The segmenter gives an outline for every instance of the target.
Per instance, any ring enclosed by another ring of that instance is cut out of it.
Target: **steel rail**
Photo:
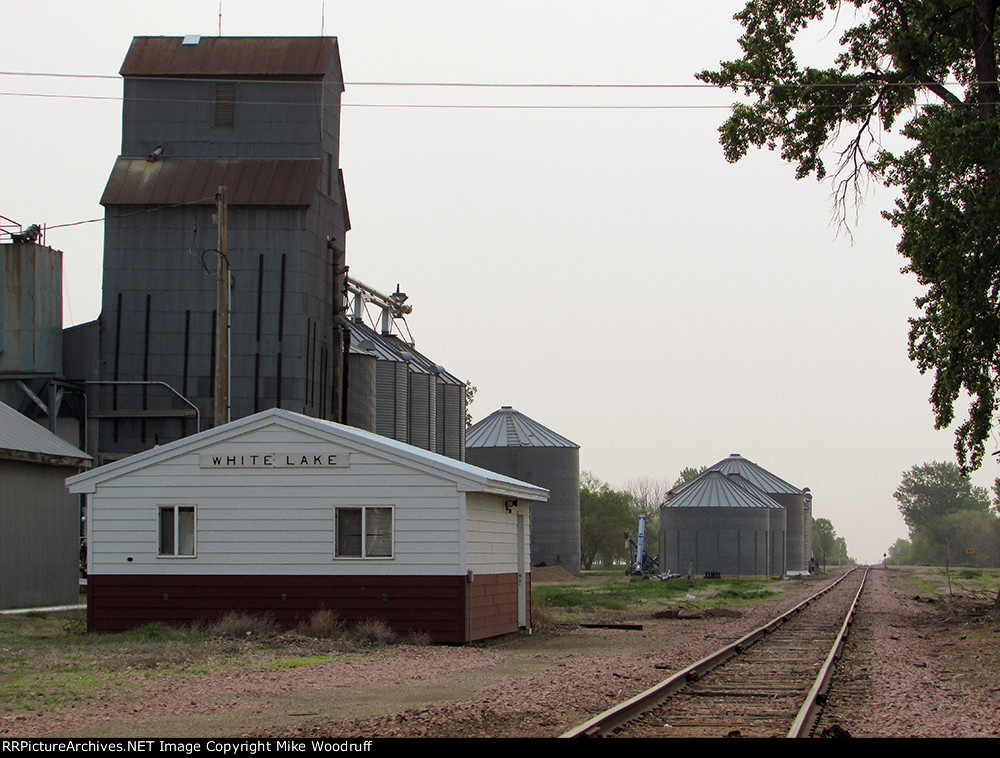
[[[655,707],[668,697],[733,657],[743,652],[761,638],[770,633],[808,607],[813,601],[834,589],[857,569],[852,569],[826,587],[760,627],[676,673],[653,687],[561,734],[559,738],[573,738],[599,736],[611,731]],[[852,605],[852,612],[860,593],[860,589]],[[838,640],[842,639],[844,631],[842,627]]]
[[[866,566],[862,580],[829,653],[787,735],[788,739],[809,736],[822,709],[834,673],[836,662],[839,658],[856,611],[867,579],[869,569]]]

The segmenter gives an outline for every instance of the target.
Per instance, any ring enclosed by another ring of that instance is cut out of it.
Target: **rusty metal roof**
[[[253,76],[322,77],[329,71],[336,74],[339,81],[343,81],[336,38],[332,37],[197,37],[192,35],[193,44],[185,44],[185,37],[134,37],[119,73],[124,77],[204,77],[223,76],[230,77]]]
[[[101,199],[101,205],[133,205],[214,204],[219,186],[226,186],[229,205],[308,206],[313,202],[321,174],[321,160],[260,160],[166,159],[151,161],[141,158],[118,157]]]

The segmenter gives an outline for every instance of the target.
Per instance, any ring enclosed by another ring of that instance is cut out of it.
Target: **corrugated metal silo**
[[[780,530],[782,507],[751,485],[720,472],[709,470],[673,491],[660,510],[660,565],[664,572],[704,576],[739,577],[763,577],[780,576],[780,568],[773,563],[775,529]]]
[[[437,430],[437,396],[435,376],[424,371],[415,370],[411,362],[409,378],[409,443],[428,451],[435,451]]]
[[[408,366],[406,362],[379,358],[376,364],[376,433],[403,442],[408,442]]]
[[[0,373],[54,377],[63,377],[62,298],[62,253],[49,247],[28,242],[1,245],[3,258],[0,270],[0,341]],[[10,394],[0,399],[16,407],[24,396],[16,387],[10,387]]]
[[[811,495],[807,499],[808,489],[803,490],[791,484],[738,454],[733,454],[708,468],[726,473],[738,473],[786,509],[787,523],[787,571],[791,573],[807,572],[811,555]]]
[[[361,347],[352,346],[349,357],[349,363],[347,397],[347,425],[373,432],[376,432],[376,356]]]
[[[436,452],[459,460],[467,460],[466,397],[465,384],[459,382],[449,375],[443,373],[437,377],[436,385],[438,408],[438,430],[436,444]]]
[[[466,435],[466,462],[540,486],[550,490],[549,502],[533,507],[531,517],[531,561],[533,565],[559,565],[576,574],[580,569],[579,446],[506,405],[469,428]]]

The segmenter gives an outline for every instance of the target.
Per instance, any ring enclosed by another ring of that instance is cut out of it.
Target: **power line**
[[[181,207],[197,205],[202,205],[207,202],[215,199],[214,195],[194,200],[166,205],[160,205],[149,208],[145,208],[135,211],[117,214],[116,218],[125,218],[138,215],[161,212],[162,211]],[[68,223],[51,225],[46,224],[45,229],[46,232],[52,229],[64,228],[105,221],[106,217],[91,219]]]
[[[552,110],[613,110],[730,109],[731,105],[724,104],[708,105],[684,104],[619,105],[599,104],[491,104],[429,103],[361,103],[341,102],[340,108],[393,108],[418,109]],[[0,97],[18,97],[48,99],[119,102],[166,102],[161,98],[127,98],[120,96],[113,96],[37,93],[0,91]],[[171,98],[168,102],[194,104],[212,104],[215,100],[199,99],[183,99]],[[248,105],[273,105],[290,106],[288,102],[262,101],[240,101]],[[313,103],[297,103],[303,107],[310,107]]]
[[[519,89],[690,89],[729,89],[712,83],[698,82],[679,83],[675,82],[628,82],[606,83],[586,82],[582,83],[504,82],[436,82],[414,81],[344,81],[344,87],[454,88]],[[776,82],[772,86],[795,88],[840,88],[870,86],[908,87],[924,85],[918,82],[880,82],[876,80],[802,84]],[[89,79],[123,81],[123,77],[119,75],[80,74],[48,72],[0,71],[0,76],[43,78]],[[148,77],[136,76],[129,78],[142,79],[155,79],[159,81],[192,81],[191,77],[178,77],[162,76]],[[198,77],[197,82],[233,81],[233,78]],[[283,84],[316,85],[316,81],[281,80]],[[964,86],[960,81],[935,82],[944,86]],[[999,81],[981,81],[978,85],[996,85]],[[247,81],[267,81],[262,78],[249,77]]]

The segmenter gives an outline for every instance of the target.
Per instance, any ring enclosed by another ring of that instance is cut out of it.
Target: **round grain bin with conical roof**
[[[783,555],[783,547],[775,547],[776,539],[783,546],[782,534],[784,523],[784,508],[737,474],[727,475],[719,471],[707,470],[697,477],[672,490],[660,510],[660,565],[666,573],[689,574],[693,576],[766,578],[781,575],[783,571],[782,561],[773,557]]]
[[[808,572],[811,555],[811,534],[812,526],[811,507],[812,499],[808,489],[798,488],[738,454],[734,453],[710,467],[708,470],[716,470],[726,474],[735,473],[739,474],[785,508],[787,529],[787,572],[795,574]]]
[[[351,344],[349,358],[347,397],[347,425],[373,432],[376,430],[376,383],[375,379],[377,359],[373,353],[362,347]]]
[[[466,435],[466,461],[471,464],[545,488],[550,492],[548,502],[532,508],[530,527],[532,565],[560,566],[573,573],[580,571],[580,500],[579,446],[506,405],[468,428]]]

